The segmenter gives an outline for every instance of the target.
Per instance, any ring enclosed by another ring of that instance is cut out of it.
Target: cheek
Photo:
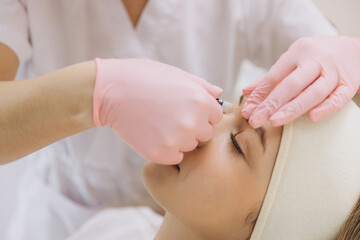
[[[178,175],[177,171],[170,166],[159,165],[151,162],[147,162],[143,168],[142,175],[144,184],[146,189],[152,196],[157,203],[165,209],[166,204],[175,200],[171,198],[174,196],[174,187],[176,184],[177,177]]]
[[[177,198],[177,205],[172,209],[168,210],[193,226],[205,226],[218,229],[227,229],[231,226],[235,228],[239,229],[248,212],[249,205],[253,203],[248,191],[253,187],[252,175],[246,163],[237,156],[227,151],[220,152],[220,150],[215,152],[207,152],[198,155],[192,166],[192,172],[189,173],[184,181],[180,182],[176,188]],[[214,158],[214,156],[223,156],[220,158]],[[221,147],[222,151],[227,148]]]

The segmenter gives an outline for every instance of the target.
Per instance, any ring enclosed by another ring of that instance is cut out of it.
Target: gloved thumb
[[[264,81],[264,76],[261,77],[255,81],[251,83],[244,88],[242,90],[244,97],[249,97],[249,96],[252,92],[257,86]]]
[[[210,95],[211,95],[215,98],[218,98],[221,94],[223,91],[223,89],[215,85],[213,85],[205,80],[199,77],[193,76],[192,79],[198,83],[206,89]]]

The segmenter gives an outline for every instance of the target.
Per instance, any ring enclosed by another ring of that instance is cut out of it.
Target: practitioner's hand
[[[355,95],[359,88],[360,82],[360,40],[353,38],[341,36],[319,36],[313,37],[303,38],[293,43],[289,50],[282,55],[268,73],[254,83],[246,87],[243,91],[244,95],[248,97],[242,111],[243,115],[254,128],[264,125],[269,119],[273,126],[281,125],[291,121],[309,110],[309,118],[314,121],[318,121],[327,117],[338,111]]]
[[[94,123],[97,127],[107,125],[114,129],[119,136],[136,151],[149,160],[163,164],[177,164],[183,159],[183,153],[195,149],[199,141],[207,141],[213,137],[213,125],[222,119],[222,109],[215,98],[221,94],[222,89],[212,85],[204,80],[172,66],[150,60],[138,59],[96,59],[97,71],[93,103]]]

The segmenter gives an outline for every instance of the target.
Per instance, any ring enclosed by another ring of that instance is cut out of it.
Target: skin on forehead
[[[232,239],[239,239],[239,235],[246,238],[250,235],[253,222],[256,218],[265,196],[275,162],[282,132],[282,127],[272,127],[269,123],[263,127],[263,140],[259,131],[252,128],[240,114],[244,99],[239,107],[239,101],[235,102],[233,108],[225,110],[223,120],[215,126],[214,136],[212,140],[191,152],[185,153],[184,160],[179,164],[180,172],[173,166],[166,166],[149,163],[145,165],[143,173],[145,185],[154,198],[172,217],[177,219],[190,230],[207,239],[217,239],[221,238]],[[235,136],[235,140],[242,152],[237,151],[230,136],[232,132]],[[167,215],[163,221],[167,221]]]

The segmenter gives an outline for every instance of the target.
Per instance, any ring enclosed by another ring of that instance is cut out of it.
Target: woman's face
[[[206,143],[202,143],[193,151],[185,154],[184,159],[178,166],[172,166],[160,165],[149,162],[145,165],[143,172],[144,184],[153,197],[167,212],[175,217],[187,227],[196,233],[209,239],[239,239],[248,237],[252,230],[252,224],[256,219],[265,196],[275,162],[282,134],[282,127],[273,127],[269,124],[260,129],[253,129],[241,115],[241,110],[243,99],[240,104],[236,102],[233,108],[226,109],[222,121],[215,125],[214,137]]]

